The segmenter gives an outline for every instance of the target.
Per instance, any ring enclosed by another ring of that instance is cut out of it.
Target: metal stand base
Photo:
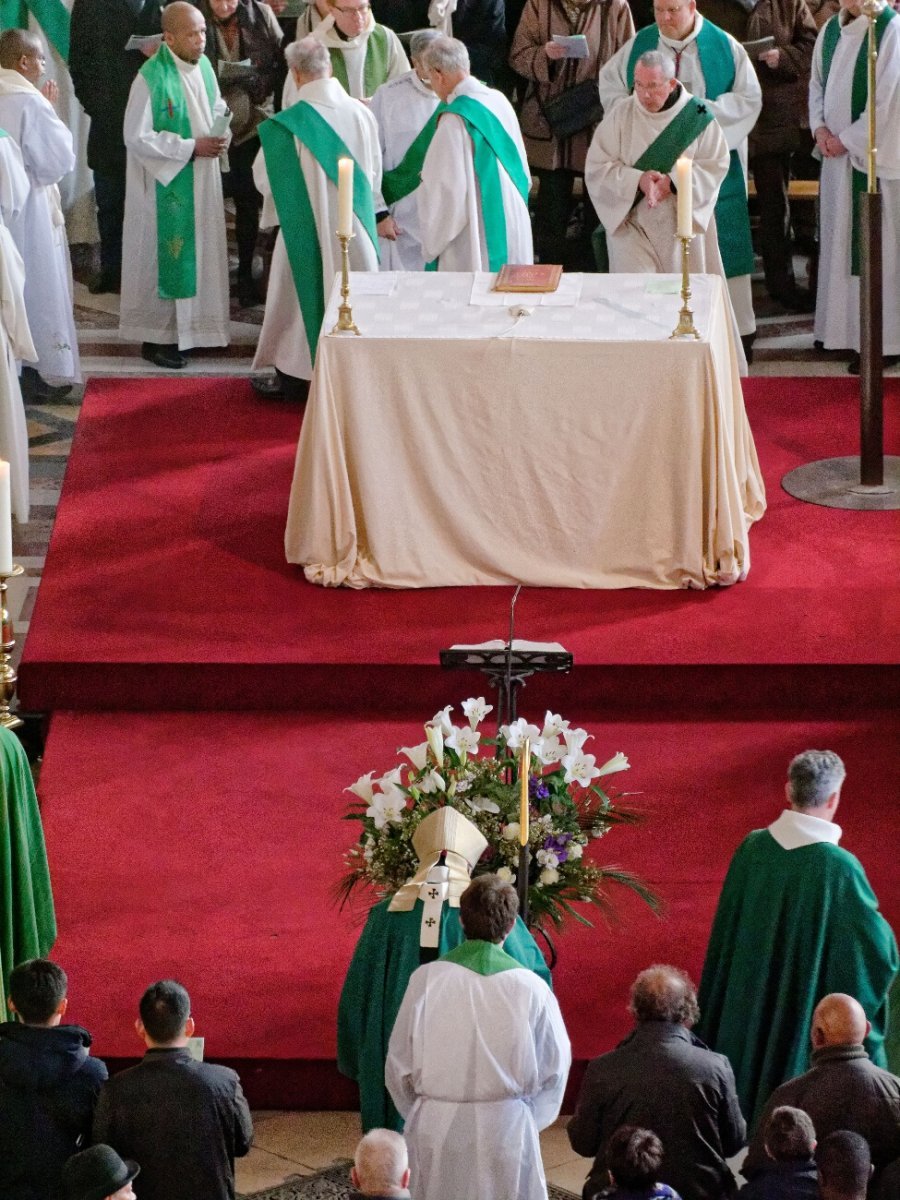
[[[801,500],[827,507],[852,510],[885,511],[900,509],[900,456],[885,456],[883,460],[883,483],[871,485],[861,483],[861,462],[859,457],[853,456],[815,461],[797,468],[784,476],[782,486],[789,494]]]

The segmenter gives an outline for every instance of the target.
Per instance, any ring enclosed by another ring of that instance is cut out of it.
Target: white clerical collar
[[[182,59],[173,53],[172,56],[178,69],[181,74],[188,75],[199,69],[199,61],[195,63],[188,62]]]
[[[837,845],[842,835],[842,829],[836,823],[804,813],[786,809],[781,814],[778,819],[768,827],[768,831],[783,849],[791,850],[810,845],[825,842]]]
[[[407,77],[410,83],[420,94],[437,99],[436,94],[431,87],[424,83],[419,77],[414,67],[409,73]]]
[[[680,54],[689,44],[695,40],[699,33],[703,23],[704,18],[698,11],[695,15],[694,27],[686,38],[680,40],[672,39],[659,32],[659,38],[664,44]]]
[[[338,81],[331,76],[311,80],[297,90],[295,102],[302,100],[332,105],[337,101],[348,95]]]
[[[486,85],[482,84],[471,75],[466,75],[455,87],[448,97],[448,103],[452,103],[459,96],[476,93],[484,89]]]

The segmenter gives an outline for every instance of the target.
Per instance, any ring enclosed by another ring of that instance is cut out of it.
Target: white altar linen
[[[659,294],[659,275],[585,275],[577,307],[540,306],[521,316],[510,308],[471,306],[472,273],[413,273],[399,276],[391,297],[355,294],[351,275],[353,314],[362,336],[322,335],[298,449],[285,538],[287,561],[302,564],[309,581],[326,586],[414,588],[506,584],[590,588],[644,587],[669,589],[737,583],[750,569],[749,529],[765,510],[764,486],[743,402],[734,337],[721,279],[704,274],[692,277],[694,315],[700,341],[669,340],[681,302],[678,293]],[[335,283],[322,327],[329,331],[336,321],[339,292]]]

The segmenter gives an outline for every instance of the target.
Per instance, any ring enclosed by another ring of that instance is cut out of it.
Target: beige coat
[[[531,82],[521,108],[520,122],[530,165],[534,168],[552,170],[564,168],[582,172],[595,126],[590,126],[563,141],[555,139],[543,114],[543,105],[582,80],[596,79],[601,66],[634,35],[634,26],[627,0],[588,0],[573,22],[561,0],[527,0],[510,52],[510,66],[519,74]],[[582,33],[588,41],[589,53],[585,59],[551,61],[543,48],[553,34],[568,35]]]

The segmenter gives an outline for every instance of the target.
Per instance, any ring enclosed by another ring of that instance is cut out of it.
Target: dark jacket
[[[234,1159],[248,1153],[253,1135],[251,1116],[236,1072],[223,1066],[197,1062],[187,1049],[150,1049],[139,1064],[111,1078],[101,1092],[94,1119],[93,1140],[111,1145],[122,1157],[137,1161],[142,1169],[133,1186],[140,1200],[235,1200]]]
[[[0,1025],[0,1195],[5,1200],[57,1200],[62,1167],[66,1160],[89,1140],[94,1107],[107,1071],[102,1061],[89,1057],[90,1033],[75,1025],[43,1028],[7,1023]]]
[[[764,1168],[740,1189],[738,1195],[741,1200],[818,1200],[819,1196],[817,1169],[813,1158],[785,1162],[775,1162],[770,1160]]]
[[[726,1160],[744,1146],[746,1129],[737,1098],[732,1068],[725,1057],[713,1052],[681,1025],[656,1021],[639,1023],[633,1032],[612,1051],[593,1060],[587,1068],[574,1115],[568,1126],[569,1141],[578,1155],[595,1158],[584,1194],[600,1191],[607,1182],[604,1152],[608,1139],[619,1125],[630,1124],[653,1130],[662,1141],[665,1155],[658,1179],[672,1187],[686,1200],[712,1200],[735,1192],[736,1185]]]
[[[90,118],[87,152],[88,166],[104,175],[125,175],[126,157],[123,136],[123,121],[132,82],[147,58],[139,51],[125,52],[124,47],[131,34],[146,35],[160,32],[162,0],[146,0],[138,16],[127,0],[75,0],[71,20],[69,67],[76,96]]]
[[[240,0],[234,15],[239,31],[239,50],[237,61],[250,60],[254,69],[253,74],[236,83],[221,80],[221,56],[217,33],[218,22],[208,0],[194,0],[206,20],[206,37],[205,52],[215,71],[223,99],[234,115],[231,130],[235,145],[245,139],[271,111],[271,102],[277,88],[280,92],[284,79],[283,36],[275,19],[266,19],[271,10],[262,0]],[[265,106],[265,112],[255,111],[255,106]]]
[[[784,1105],[802,1109],[811,1117],[819,1143],[830,1133],[840,1129],[856,1132],[868,1140],[876,1173],[888,1163],[900,1155],[900,1078],[874,1065],[861,1045],[825,1047],[813,1052],[811,1070],[777,1087],[765,1105],[742,1170],[747,1179],[767,1165],[762,1132],[773,1108]]]

